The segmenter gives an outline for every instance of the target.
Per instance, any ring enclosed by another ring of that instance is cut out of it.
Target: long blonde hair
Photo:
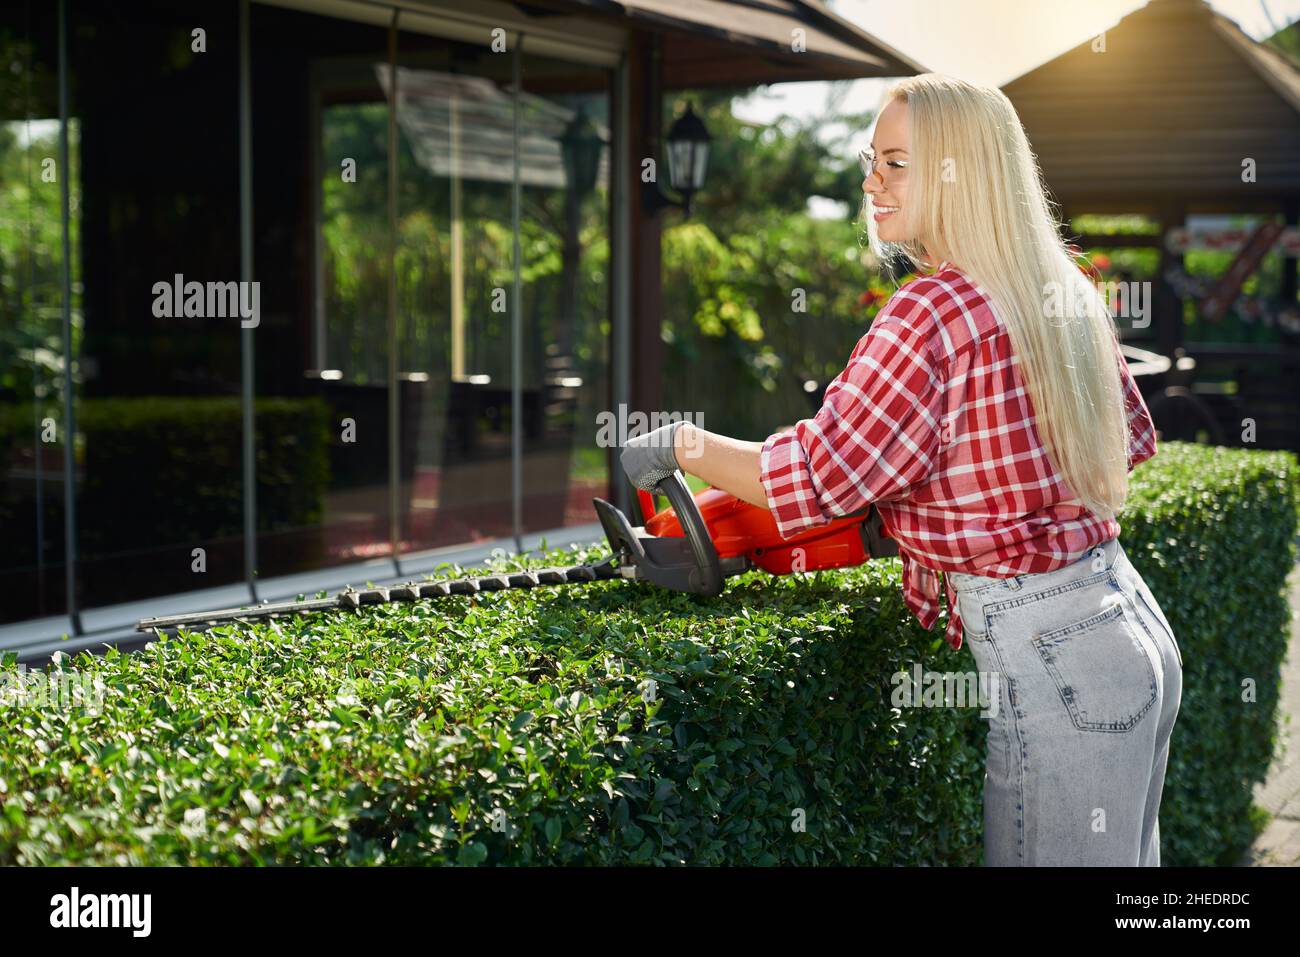
[[[917,263],[949,261],[960,267],[989,294],[1007,329],[1035,415],[1036,426],[1054,466],[1082,504],[1099,517],[1112,518],[1122,507],[1128,492],[1128,429],[1115,343],[1117,334],[1103,295],[1080,271],[1061,236],[1060,223],[1048,200],[1035,157],[1013,106],[1003,92],[934,73],[901,80],[885,98],[907,102],[911,140],[909,178],[903,212],[912,240],[897,244],[882,243],[864,202],[864,217],[872,247],[882,258],[899,248]]]

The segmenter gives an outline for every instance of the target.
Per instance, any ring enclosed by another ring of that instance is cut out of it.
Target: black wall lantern
[[[605,143],[586,111],[585,104],[581,104],[559,138],[567,186],[564,196],[565,226],[563,235],[561,300],[559,312],[555,319],[554,354],[546,360],[551,376],[547,384],[581,383],[581,378],[574,356],[574,334],[578,321],[580,262],[582,254],[580,239],[581,207],[596,185],[599,165]]]
[[[600,157],[605,144],[586,112],[585,105],[581,105],[561,136],[560,142],[568,189],[581,200],[591,192],[596,181]]]
[[[690,216],[692,197],[704,184],[711,138],[703,122],[688,102],[686,110],[674,123],[667,137],[667,156],[669,168],[669,182],[673,190],[681,194],[682,200],[675,200],[663,194],[656,182],[644,183],[643,196],[647,211],[653,213],[665,207],[681,207],[686,216]]]

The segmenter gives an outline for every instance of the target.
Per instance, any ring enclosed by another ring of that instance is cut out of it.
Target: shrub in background
[[[194,398],[158,397],[89,400],[79,412],[78,428],[85,436],[85,476],[80,499],[84,513],[95,517],[82,531],[88,548],[109,552],[127,542],[145,543],[196,540],[240,534],[243,519],[241,402],[238,396]],[[330,437],[326,406],[319,399],[255,399],[256,461],[259,531],[319,523],[328,476],[327,453]]]
[[[243,515],[241,409],[239,396],[197,397],[149,396],[145,397],[88,399],[78,402],[77,426],[84,454],[78,490],[79,509],[94,520],[81,522],[80,543],[88,553],[107,554],[188,541],[202,541],[241,534]],[[331,439],[327,407],[319,398],[255,400],[259,532],[319,524],[329,478],[328,450]],[[30,435],[33,419],[31,404],[0,406],[0,463],[21,435]],[[0,517],[16,528],[35,528],[34,502],[0,486]],[[14,535],[12,547],[35,554],[32,534]],[[61,522],[62,495],[49,495],[47,505]]]
[[[1287,577],[1296,562],[1297,506],[1297,458],[1290,452],[1241,451],[1186,443],[1161,443],[1157,456],[1134,471],[1129,503],[1121,519],[1123,547],[1159,601],[1175,635],[1183,662],[1183,697],[1173,736],[1160,820],[1163,866],[1236,865],[1261,827],[1251,810],[1253,787],[1265,779],[1277,744],[1282,665],[1292,633]]]

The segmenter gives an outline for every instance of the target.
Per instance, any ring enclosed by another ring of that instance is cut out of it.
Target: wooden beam
[[[631,168],[619,173],[629,178],[628,198],[631,208],[632,265],[631,288],[631,409],[652,412],[662,408],[662,374],[664,351],[661,333],[662,299],[661,266],[661,213],[645,210],[642,200],[641,164],[645,158],[654,158],[657,170],[666,175],[667,170],[662,148],[662,38],[657,34],[637,32],[629,53],[630,80],[632,93],[629,114]]]
[[[1153,286],[1153,302],[1158,350],[1166,356],[1175,357],[1176,351],[1184,345],[1184,326],[1182,314],[1182,300],[1164,280],[1164,273],[1171,267],[1183,268],[1185,264],[1184,255],[1171,251],[1163,245],[1163,240],[1169,229],[1185,225],[1187,213],[1185,202],[1179,199],[1171,199],[1166,202],[1161,211],[1160,258]]]
[[[1296,303],[1298,273],[1300,273],[1300,257],[1283,259],[1281,297],[1288,306]],[[1290,197],[1284,205],[1285,224],[1292,227],[1300,225],[1300,197]]]

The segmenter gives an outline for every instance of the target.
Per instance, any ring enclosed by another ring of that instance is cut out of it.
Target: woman
[[[1064,246],[1018,116],[1002,92],[931,74],[907,79],[889,92],[864,161],[871,241],[877,251],[903,250],[931,271],[898,289],[852,352],[848,365],[829,385],[819,414],[759,443],[739,441],[678,422],[628,441],[621,460],[633,484],[649,490],[677,467],[772,513],[783,538],[875,504],[903,559],[905,599],[927,629],[939,617],[939,574],[943,573],[949,616],[946,640],[959,649],[963,636],[1001,699],[989,722],[984,799],[984,851],[987,865],[1159,865],[1158,813],[1172,729],[1181,699],[1181,656],[1166,617],[1120,546],[1118,521],[1132,467],[1155,454],[1155,429],[1118,346],[1113,319]]]

